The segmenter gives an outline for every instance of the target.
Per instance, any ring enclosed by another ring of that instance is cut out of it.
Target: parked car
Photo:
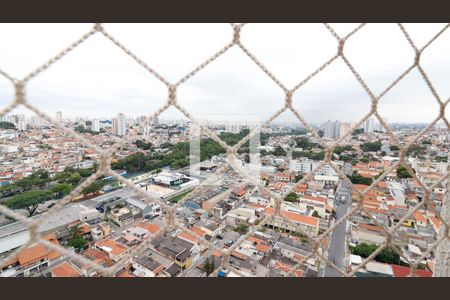
[[[156,215],[147,215],[146,214],[145,219],[152,220],[153,220],[161,215],[157,214],[154,214]]]

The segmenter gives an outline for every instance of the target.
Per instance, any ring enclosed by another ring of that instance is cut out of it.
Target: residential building
[[[58,123],[62,123],[63,121],[62,113],[61,111],[57,111],[56,114],[56,120]]]

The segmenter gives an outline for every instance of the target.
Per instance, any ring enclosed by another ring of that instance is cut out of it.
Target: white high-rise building
[[[324,137],[327,138],[335,138],[339,137],[340,133],[340,123],[339,121],[335,121],[333,122],[329,120],[324,125]]]
[[[17,123],[16,120],[15,116],[9,115],[4,115],[4,116],[0,118],[0,121],[4,122]]]
[[[294,159],[290,161],[289,170],[291,172],[301,173],[304,174],[308,174],[318,167],[320,163],[321,162],[308,159],[302,158],[304,159]],[[332,167],[328,165],[323,165],[315,174],[329,176],[334,176],[337,174]]]
[[[30,121],[33,126],[37,126],[41,125],[42,121],[39,117],[36,116],[32,116],[30,119]]]
[[[334,130],[332,128],[332,123],[330,120],[328,121],[324,124],[324,137],[327,138],[332,138],[332,137]]]
[[[383,126],[380,122],[376,122],[374,127],[374,131],[383,132],[385,132],[385,128]]]
[[[17,118],[17,124],[18,130],[23,131],[25,131],[27,129],[27,125],[25,120],[25,116],[23,115],[18,115]]]
[[[79,118],[77,122],[79,126],[83,127],[84,129],[88,128],[86,126],[86,120],[83,118]]]
[[[238,133],[242,130],[243,126],[240,124],[232,123],[229,123],[225,124],[225,131],[227,132],[234,133]]]
[[[338,138],[340,135],[340,129],[341,123],[339,121],[335,121],[334,124],[334,129],[333,127],[334,131],[333,138]]]
[[[62,118],[62,113],[63,112],[59,111],[57,112],[56,113],[56,120],[58,123],[62,123],[63,119]]]
[[[127,122],[126,117],[123,113],[119,113],[117,119],[117,133],[115,133],[119,136],[123,136],[126,135],[127,127]]]
[[[352,126],[353,125],[349,122],[344,122],[340,124],[340,128],[339,137],[341,137],[348,133],[350,130]]]
[[[365,133],[371,133],[376,131],[381,132],[385,132],[385,129],[381,123],[377,120],[372,117],[369,117],[363,124],[363,128]]]
[[[91,127],[92,131],[97,132],[101,131],[100,130],[100,123],[98,119],[94,119],[92,122],[92,126]]]
[[[371,117],[369,117],[364,123],[363,127],[364,131],[364,133],[372,133],[374,131],[374,127],[375,123],[373,118]]]
[[[290,161],[289,170],[291,172],[295,172],[299,173],[308,174],[320,164],[320,162],[308,159],[300,159],[296,160],[294,159]]]
[[[142,135],[144,136],[148,136],[150,134],[151,130],[151,126],[149,125],[145,125],[142,130]]]
[[[117,118],[113,118],[112,121],[112,132],[114,135],[118,135],[118,120]]]

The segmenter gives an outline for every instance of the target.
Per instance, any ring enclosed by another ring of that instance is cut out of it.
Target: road
[[[344,221],[337,226],[333,231],[331,235],[331,238],[328,250],[328,259],[341,269],[343,270],[345,269],[344,262],[345,258],[346,238],[346,233],[347,221]],[[336,216],[335,223],[347,213],[352,201],[351,202],[352,191],[350,187],[342,180],[341,183],[337,190],[336,195],[335,201],[336,209]],[[341,277],[342,275],[334,268],[327,264],[324,268],[321,273],[323,277]]]

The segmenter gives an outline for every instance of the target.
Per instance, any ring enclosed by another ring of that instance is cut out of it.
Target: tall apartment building
[[[84,128],[85,129],[87,129],[86,124],[86,120],[83,118],[76,118],[78,119],[77,121],[78,125]]]
[[[126,134],[127,128],[127,122],[126,117],[123,113],[119,113],[117,118],[118,120],[118,135],[120,136],[124,136]]]
[[[59,111],[57,112],[56,113],[56,120],[58,123],[62,123],[63,119],[62,118],[62,113],[63,112]]]
[[[290,161],[290,163],[289,170],[295,172],[299,173],[308,174],[320,164],[320,162],[308,159],[304,159],[296,160],[294,159]]]
[[[384,127],[383,126],[380,122],[376,122],[374,130],[377,131],[382,132],[386,132]],[[385,119],[385,122],[387,122],[387,119]]]
[[[341,124],[339,121],[335,121],[333,122],[329,120],[324,125],[324,137],[327,138],[335,138],[339,137],[340,133],[340,128]]]
[[[291,172],[301,173],[304,174],[308,174],[320,165],[320,163],[321,162],[312,160],[305,158],[301,158],[303,159],[294,159],[290,161],[289,170]],[[316,174],[321,175],[332,176],[336,175],[336,173],[332,167],[328,165],[323,165],[316,173]]]
[[[385,130],[381,123],[376,120],[372,117],[369,117],[363,124],[363,128],[365,133],[371,133],[375,131],[384,132],[385,132]],[[386,121],[387,123],[387,120]]]
[[[353,125],[349,122],[343,122],[340,124],[340,128],[339,137],[342,137],[343,136],[349,132],[352,126]]]
[[[142,130],[142,132],[141,130],[143,136],[146,136],[150,135],[151,130],[151,126],[147,124],[147,125],[144,126]]]
[[[371,117],[370,117],[364,122],[363,127],[365,133],[370,133],[374,131],[374,119]]]
[[[115,135],[119,134],[118,133],[118,120],[117,118],[113,118],[112,121],[112,133]]]
[[[234,133],[238,133],[242,130],[243,126],[240,124],[232,123],[229,123],[225,124],[225,131],[227,132]]]
[[[42,124],[43,123],[41,119],[42,118],[40,118],[37,116],[32,116],[30,119],[30,123],[34,126],[38,126]]]
[[[4,115],[0,117],[0,121],[3,122],[9,122],[13,123],[10,121],[11,117],[12,116],[6,115]]]
[[[101,131],[100,130],[100,123],[98,119],[94,119],[92,122],[92,127],[91,125],[92,131],[97,132]]]
[[[113,134],[120,136],[124,136],[126,134],[127,128],[126,128],[127,123],[125,115],[123,113],[119,113],[117,117],[118,118],[113,118],[112,123]]]
[[[17,126],[18,130],[23,131],[25,131],[27,129],[27,125],[25,120],[25,116],[23,115],[18,115],[17,118]]]

